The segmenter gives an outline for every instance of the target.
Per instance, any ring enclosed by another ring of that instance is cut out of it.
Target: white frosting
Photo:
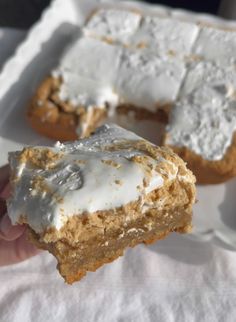
[[[199,31],[199,27],[195,24],[187,22],[179,21],[175,19],[171,18],[165,18],[147,16],[143,18],[142,23],[140,27],[130,40],[131,44],[136,45],[140,43],[146,44],[148,48],[154,49],[156,53],[160,53],[167,54],[170,50],[177,54],[185,55],[190,54],[193,45],[197,37]]]
[[[196,89],[200,87],[204,87],[206,85],[214,87],[217,86],[225,86],[230,89],[236,88],[236,69],[233,67],[223,67],[219,66],[213,62],[201,61],[196,63],[192,63],[188,70],[179,94],[179,97],[182,98],[190,94]]]
[[[148,51],[134,51],[126,49],[123,53],[121,61],[121,65],[119,70],[119,74],[117,78],[116,90],[119,94],[121,101],[130,103],[153,111],[157,110],[157,106],[160,104],[170,102],[175,100],[185,73],[185,65],[181,62],[175,59],[169,59],[166,57],[159,57]]]
[[[182,89],[181,98],[176,104],[172,110],[169,124],[167,128],[168,132],[168,136],[167,143],[171,145],[180,146],[184,146],[188,148],[208,160],[218,160],[222,159],[231,143],[233,134],[236,129],[236,75],[234,71],[230,69],[222,69],[211,63],[202,62],[197,64],[189,71]]]
[[[62,59],[59,67],[55,72],[62,77],[63,81],[59,94],[60,98],[65,101],[68,100],[75,106],[83,105],[88,106],[93,105],[97,107],[104,107],[107,102],[111,104],[117,104],[117,96],[114,92],[113,86],[118,70],[122,50],[118,47],[109,45],[92,38],[79,38],[66,52]]]
[[[112,151],[107,151],[106,147],[123,142],[142,140],[141,138],[132,133],[113,125],[105,125],[97,130],[96,134],[87,139],[65,144],[57,143],[54,148],[48,148],[55,153],[62,153],[61,157],[55,161],[52,169],[44,169],[34,166],[29,162],[19,162],[19,152],[10,153],[9,158],[10,164],[18,178],[13,189],[12,196],[8,203],[8,213],[13,223],[17,222],[21,215],[25,215],[29,224],[37,233],[45,228],[53,226],[60,230],[68,217],[86,212],[90,213],[101,210],[106,210],[121,206],[141,198],[147,207],[145,195],[163,185],[163,179],[158,169],[158,162],[166,162],[163,158],[155,159],[129,145],[126,149],[117,147]],[[131,157],[145,154],[153,166],[151,177],[146,165],[132,161]],[[48,189],[42,190],[34,188],[34,179],[42,178]],[[170,163],[172,169],[168,180],[174,180],[179,170],[174,164]],[[144,187],[144,179],[148,184]],[[44,150],[43,146],[36,149]],[[58,199],[62,198],[61,203]]]
[[[148,47],[158,53],[163,53],[165,54],[170,51],[184,55],[189,54],[196,39],[199,31],[199,27],[196,24],[177,20],[172,18],[156,16],[141,16],[141,14],[133,12],[129,10],[109,9],[103,9],[96,12],[89,20],[84,29],[84,35],[109,39],[115,42],[119,42],[122,44],[127,44],[135,47],[140,44]]]
[[[69,100],[73,106],[83,106],[88,109],[91,107],[105,108],[107,102],[111,106],[116,106],[118,103],[118,96],[115,92],[112,85],[104,84],[98,82],[100,81],[93,81],[95,80],[85,78],[78,75],[69,73],[68,71],[63,74],[63,83],[61,86],[59,95],[61,100],[65,101]]]
[[[60,90],[59,95],[62,100],[69,101],[76,107],[83,105],[92,117],[93,107],[108,108],[108,119],[116,120],[116,107],[121,103],[127,103],[155,112],[160,105],[176,101],[176,105],[173,110],[171,123],[169,127],[170,143],[188,147],[208,160],[221,160],[231,142],[234,129],[234,97],[229,95],[230,91],[234,92],[236,87],[235,59],[234,54],[236,50],[235,32],[225,31],[207,27],[200,27],[196,24],[177,20],[169,17],[145,16],[128,10],[112,9],[102,9],[95,13],[89,20],[84,29],[83,37],[77,40],[66,53],[56,73],[61,76],[63,80]],[[193,131],[191,121],[187,122],[185,130],[181,117],[191,118],[191,112],[193,118],[198,119],[202,114],[201,126]],[[193,55],[201,55],[203,61],[191,63],[187,63],[183,56]],[[181,136],[189,127],[191,128],[191,135]],[[81,127],[86,128],[87,124],[79,124],[78,133],[81,133]],[[219,127],[207,125],[216,123],[222,118]],[[181,116],[176,115],[177,111],[181,110],[180,106],[184,106]],[[111,44],[104,42],[104,38],[114,40]],[[202,142],[200,138],[208,133],[208,138]],[[119,123],[124,124],[125,119],[119,116]],[[230,120],[223,113],[230,111]],[[209,114],[217,110],[214,116]],[[200,107],[196,101],[202,102]]]
[[[82,105],[86,107],[99,107],[103,108],[107,105],[111,107],[116,106],[120,103],[129,103],[155,111],[158,104],[169,102],[175,100],[185,72],[185,67],[184,63],[177,60],[176,58],[160,57],[148,51],[135,51],[122,47],[109,45],[92,38],[80,38],[67,52],[63,58],[60,65],[56,73],[62,76],[63,82],[60,89],[59,96],[64,101],[68,100],[75,106]]]
[[[111,9],[101,9],[94,14],[89,20],[84,29],[85,35],[93,36],[97,36],[109,38],[115,40],[121,40],[124,42],[136,31],[140,23],[141,15],[135,12],[127,10]]]
[[[227,65],[236,63],[236,59],[235,55],[236,51],[236,31],[227,31],[214,28],[203,27],[200,31],[199,35],[194,46],[193,53],[200,56],[204,59],[214,61],[220,64]]]

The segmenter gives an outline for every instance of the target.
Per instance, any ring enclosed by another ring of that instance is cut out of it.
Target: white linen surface
[[[71,286],[65,284],[56,270],[56,261],[51,255],[45,252],[33,258],[19,264],[0,268],[0,321],[4,322],[51,321],[80,321],[84,322],[89,321],[117,321],[121,322],[138,321],[142,322],[155,321],[203,322],[224,321],[236,321],[236,253],[219,247],[210,243],[192,241],[181,235],[174,234],[166,239],[150,246],[141,245],[133,249],[129,249],[123,257],[93,273],[89,273],[82,281]],[[13,51],[17,43],[24,37],[24,33],[7,29],[0,29],[0,69],[3,62]]]
[[[20,42],[24,39],[26,33],[25,31],[8,28],[0,28],[0,72],[4,62],[13,54],[15,49]]]

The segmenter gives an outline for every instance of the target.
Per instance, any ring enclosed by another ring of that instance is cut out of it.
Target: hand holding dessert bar
[[[7,265],[19,262],[24,260],[39,253],[39,250],[32,244],[27,241],[26,226],[22,225],[12,225],[10,220],[7,214],[6,199],[10,197],[9,174],[9,166],[5,166],[0,169],[0,266]]]
[[[65,52],[58,67],[43,81],[30,103],[27,114],[31,126],[41,134],[60,141],[73,141],[69,143],[58,143],[53,147],[28,147],[21,151],[10,153],[9,158],[11,170],[11,197],[8,201],[8,212],[13,223],[26,225],[31,241],[38,247],[49,251],[57,258],[59,271],[67,283],[72,283],[82,278],[88,271],[92,271],[122,255],[125,249],[143,242],[149,243],[164,237],[173,231],[184,233],[191,230],[192,208],[195,201],[195,178],[180,157],[188,162],[188,166],[195,174],[199,183],[217,183],[226,181],[236,175],[236,144],[235,140],[236,122],[236,78],[234,54],[236,46],[234,30],[223,30],[217,27],[182,21],[168,17],[159,17],[128,9],[104,8],[95,12],[89,17],[78,38]],[[115,125],[98,126],[107,122],[114,122],[127,128],[141,120],[152,120],[158,135],[158,121],[165,124],[165,134],[161,140],[165,147],[160,148],[136,135]]]
[[[174,231],[182,233],[191,231],[192,207],[195,201],[195,178],[182,160],[167,148],[159,148],[131,132],[114,125],[105,125],[96,130],[95,134],[88,138],[65,144],[58,143],[53,147],[27,147],[22,151],[10,153],[9,160],[11,171],[11,196],[8,201],[8,213],[13,223],[25,224],[29,232],[30,239],[37,247],[48,250],[58,259],[58,270],[68,284],[81,279],[89,271],[94,271],[103,264],[110,262],[122,255],[125,249],[143,242],[148,244],[164,237]]]

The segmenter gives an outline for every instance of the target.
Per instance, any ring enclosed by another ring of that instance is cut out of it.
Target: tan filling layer
[[[59,97],[59,92],[61,83],[61,79],[57,79],[53,77],[49,77],[43,81],[30,103],[29,106],[27,115],[31,126],[39,133],[50,138],[63,141],[69,141],[88,136],[100,125],[108,118],[109,106],[105,108],[94,107],[92,113],[83,106],[74,107],[68,102],[61,101]],[[116,107],[116,113],[119,115],[126,115],[130,112],[132,112],[136,120],[150,120],[165,123],[167,122],[169,111],[171,107],[171,103],[168,103],[160,105],[156,104],[156,111],[153,112],[141,107],[134,106],[131,104],[122,104]],[[80,128],[80,133],[77,133],[78,125]]]
[[[133,247],[138,244],[143,242],[150,243],[156,240],[163,238],[172,231],[189,232],[191,228],[191,215],[182,211],[181,209],[177,209],[168,213],[160,211],[154,219],[151,212],[146,212],[145,217],[140,219],[124,228],[120,229],[111,229],[106,235],[100,234],[85,241],[78,242],[77,245],[70,246],[67,241],[62,239],[54,243],[47,243],[39,241],[38,236],[31,231],[33,242],[41,248],[49,250],[58,260],[58,268],[65,281],[70,284],[78,280],[85,275],[87,271],[95,271],[98,267],[115,259],[123,254],[126,247]],[[159,221],[161,216],[166,217],[165,223]]]
[[[197,179],[197,184],[216,184],[224,182],[236,176],[236,133],[235,133],[231,144],[224,155],[223,159],[216,161],[212,161],[206,160],[201,156],[192,151],[185,147],[169,146],[171,148],[184,160],[187,162],[188,166],[193,172]],[[166,138],[165,136],[162,143],[166,145]]]
[[[30,230],[31,239],[38,247],[49,250],[58,260],[58,268],[67,283],[72,283],[83,277],[87,271],[94,271],[102,265],[109,262],[122,255],[125,248],[134,246],[142,242],[148,243],[162,238],[169,233],[173,231],[186,232],[191,229],[192,208],[195,198],[195,190],[193,184],[176,180],[162,188],[154,191],[148,195],[146,203],[157,202],[151,206],[142,206],[140,200],[110,211],[100,211],[93,214],[74,216],[68,219],[65,225],[58,231],[54,229],[49,229],[39,236]]]

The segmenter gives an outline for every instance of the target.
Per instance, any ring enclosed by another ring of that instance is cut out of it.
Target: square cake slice
[[[166,130],[163,143],[171,148],[188,163],[189,167],[197,177],[197,182],[201,184],[214,184],[223,182],[230,179],[236,175],[236,76],[235,67],[230,66],[226,67],[221,67],[210,61],[199,61],[192,64],[189,68],[181,88],[178,101],[173,106],[169,115],[169,121]]]
[[[119,41],[122,43],[127,43],[132,35],[134,34],[139,27],[140,23],[142,19],[142,15],[137,11],[124,9],[114,8],[102,8],[102,9],[95,11],[89,18],[86,25],[83,29],[85,35],[98,38],[103,39],[110,42],[114,42]]]
[[[169,17],[147,16],[145,15],[140,26],[134,34],[130,38],[130,42],[133,46],[140,47],[140,45],[146,46],[149,50],[153,51],[159,54],[165,55],[178,56],[179,58],[191,54],[191,51],[199,32],[199,26],[194,23],[183,21]]]
[[[91,137],[70,143],[63,144],[58,143],[53,147],[28,147],[19,152],[13,152],[9,154],[9,161],[11,169],[11,184],[12,194],[8,202],[8,212],[13,224],[18,223],[28,225],[30,238],[35,245],[50,252],[58,259],[58,270],[68,284],[80,280],[89,271],[94,271],[103,264],[110,262],[123,254],[125,248],[134,246],[142,242],[149,243],[164,237],[173,231],[184,233],[191,229],[192,207],[195,201],[195,178],[182,160],[167,148],[160,148],[132,133],[114,125],[103,125]]]
[[[235,58],[236,44],[235,30],[229,30],[207,27],[203,26],[200,30],[199,34],[195,43],[192,51],[195,56],[199,56],[199,58],[207,61],[211,61],[221,66],[225,66],[226,67],[230,65],[234,67],[236,62]]]

